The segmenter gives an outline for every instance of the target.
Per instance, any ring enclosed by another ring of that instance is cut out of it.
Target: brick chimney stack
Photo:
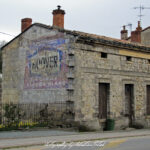
[[[123,26],[123,30],[121,30],[121,38],[122,40],[126,40],[128,37],[128,31],[127,31],[125,26]]]
[[[52,13],[53,15],[53,26],[61,28],[64,28],[64,19],[65,11],[60,8],[62,7],[58,5],[57,7],[58,7],[55,11],[54,9]]]
[[[135,31],[132,31],[131,34],[131,42],[134,42],[141,43],[141,34],[142,28],[140,24],[140,21],[138,21],[138,26]]]
[[[27,29],[31,24],[32,26],[32,19],[30,18],[25,18],[21,20],[21,32],[22,32]]]

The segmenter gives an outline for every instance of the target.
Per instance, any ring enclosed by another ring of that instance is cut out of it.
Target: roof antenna
[[[142,13],[143,10],[146,9],[150,9],[150,7],[145,7],[141,5],[139,7],[135,7],[132,9],[139,9],[139,13],[138,18],[139,16],[139,20],[141,23],[142,18],[144,15]]]
[[[130,34],[132,30],[132,24],[130,23],[129,22],[126,26],[130,28]]]
[[[132,30],[132,25],[133,24],[129,23],[127,24],[121,27],[125,27],[124,26],[126,27],[129,27],[130,31],[131,34]]]

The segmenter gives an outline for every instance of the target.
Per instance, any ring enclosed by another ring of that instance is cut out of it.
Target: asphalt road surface
[[[61,144],[55,144],[55,142],[50,141],[43,146],[26,147],[11,149],[14,150],[150,150],[150,136],[145,136],[141,137],[137,137],[127,138],[113,139],[101,141],[87,141],[80,143],[79,142],[66,144],[65,143]],[[83,146],[80,146],[81,145]]]
[[[111,150],[150,150],[150,136],[146,137],[140,137],[132,138],[124,139],[120,139],[117,141],[116,139],[116,143],[114,139],[114,141],[109,141],[111,142],[107,144],[109,145],[106,145],[104,149]]]

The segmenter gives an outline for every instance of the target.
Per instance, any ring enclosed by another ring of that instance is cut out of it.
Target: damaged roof
[[[52,30],[52,29],[56,29],[61,32],[65,32],[66,33],[74,36],[77,37],[77,41],[75,42],[80,42],[88,44],[99,44],[109,46],[115,47],[128,49],[132,50],[136,50],[145,52],[150,53],[150,47],[146,46],[143,45],[138,43],[134,43],[129,41],[118,39],[113,38],[104,36],[100,36],[100,35],[93,34],[77,31],[68,30],[55,27],[46,25],[44,24],[39,23],[35,23],[33,24],[28,28],[21,33],[5,45],[1,48],[3,51],[4,47],[5,47],[15,40],[17,38],[20,36],[30,28],[33,26],[37,26]]]

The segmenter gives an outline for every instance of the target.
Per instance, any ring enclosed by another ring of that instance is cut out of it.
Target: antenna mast
[[[132,30],[132,24],[130,23],[129,22],[126,26],[130,28],[130,33]]]
[[[145,15],[142,14],[142,10],[146,9],[150,9],[150,7],[145,7],[141,5],[138,7],[134,7],[134,9],[139,9],[139,11],[140,11],[138,16],[139,18],[140,23],[142,19],[142,17]]]

